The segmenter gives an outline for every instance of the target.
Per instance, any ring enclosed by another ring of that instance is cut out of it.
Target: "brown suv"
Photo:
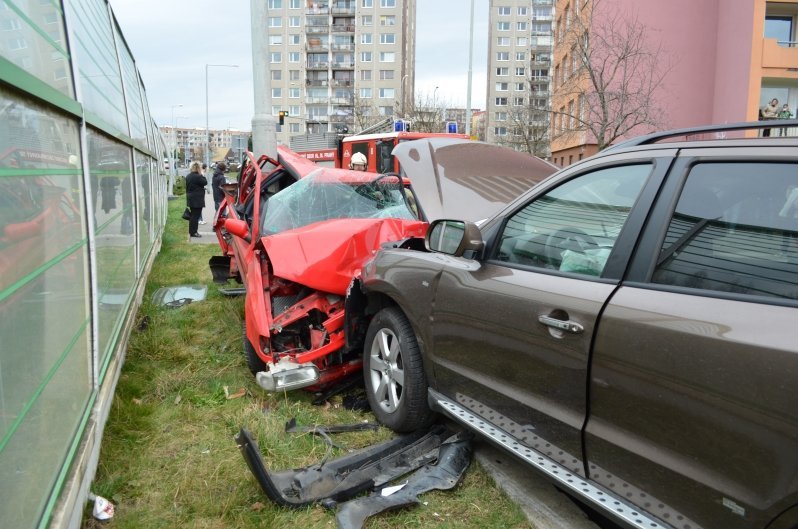
[[[754,138],[757,123],[666,132],[633,140],[562,170],[535,186],[495,216],[475,224],[439,215],[424,240],[382,250],[368,263],[348,296],[348,320],[370,322],[363,342],[366,385],[372,409],[383,423],[400,432],[427,426],[439,411],[475,430],[585,501],[613,516],[625,526],[640,528],[752,528],[785,529],[798,527],[798,138]],[[394,152],[404,167],[426,162],[440,182],[457,175],[441,160],[435,140],[423,140],[398,146]],[[798,128],[798,120],[779,125]]]

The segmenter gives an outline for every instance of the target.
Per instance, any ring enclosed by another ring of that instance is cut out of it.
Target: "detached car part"
[[[281,506],[299,508],[320,502],[328,506],[347,500],[362,492],[382,486],[437,459],[439,447],[453,434],[442,426],[435,426],[426,431],[420,431],[398,437],[363,449],[334,460],[298,469],[279,472],[269,472],[262,459],[257,443],[246,429],[242,428],[236,438],[236,442],[247,464],[269,499]]]

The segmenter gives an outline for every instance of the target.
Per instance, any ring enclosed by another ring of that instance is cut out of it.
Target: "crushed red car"
[[[226,197],[213,221],[223,255],[211,258],[210,265],[216,282],[226,283],[231,277],[243,283],[246,291],[244,346],[247,362],[259,385],[270,392],[302,388],[320,392],[360,372],[362,365],[362,344],[368,322],[347,319],[345,307],[347,290],[365,262],[385,244],[397,246],[422,243],[429,221],[449,216],[477,222],[495,212],[537,182],[556,171],[555,166],[536,158],[501,147],[459,139],[416,139],[433,155],[424,159],[400,158],[402,174],[381,174],[318,166],[280,145],[277,160],[262,155],[257,161],[251,153],[240,171],[237,185],[227,185]]]

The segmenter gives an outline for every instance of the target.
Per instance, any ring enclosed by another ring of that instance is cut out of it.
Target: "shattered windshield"
[[[296,183],[274,195],[264,205],[261,214],[261,235],[268,235],[297,228],[325,220],[347,218],[389,218],[412,219],[417,218],[406,202],[400,179],[392,175],[380,175],[372,173],[362,173],[355,176],[349,174],[342,177],[322,170],[318,170],[301,179]]]

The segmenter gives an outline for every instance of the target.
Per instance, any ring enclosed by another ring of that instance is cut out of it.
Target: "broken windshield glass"
[[[262,212],[261,232],[264,236],[294,229],[330,219],[354,218],[358,219],[371,218],[385,218],[416,219],[405,199],[405,192],[398,177],[391,175],[380,175],[369,173],[339,176],[321,170],[310,174],[289,187],[270,197]]]

